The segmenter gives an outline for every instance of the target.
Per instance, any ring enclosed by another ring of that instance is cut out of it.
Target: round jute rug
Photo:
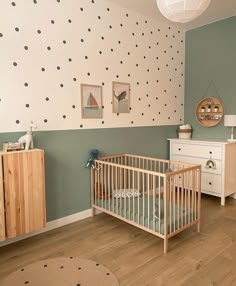
[[[5,278],[0,284],[2,286],[119,286],[119,282],[112,272],[107,268],[97,262],[89,260],[76,258],[72,257],[60,257],[51,259],[39,261],[32,264],[26,266],[14,272]]]

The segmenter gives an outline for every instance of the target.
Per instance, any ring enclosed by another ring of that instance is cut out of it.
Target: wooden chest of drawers
[[[202,192],[211,195],[216,196],[221,198],[221,205],[225,205],[225,197],[231,195],[236,192],[236,143],[228,143],[225,141],[215,141],[197,140],[193,139],[189,140],[173,139],[169,139],[170,143],[170,160],[186,162],[198,164],[202,165],[202,179],[201,188]]]

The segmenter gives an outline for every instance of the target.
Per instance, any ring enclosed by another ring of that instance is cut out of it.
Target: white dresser
[[[202,174],[201,189],[203,193],[219,197],[221,198],[221,205],[225,205],[225,197],[231,195],[236,192],[236,143],[228,143],[225,141],[217,141],[193,139],[188,140],[184,139],[168,139],[170,142],[170,160],[186,162],[198,164],[202,165]]]

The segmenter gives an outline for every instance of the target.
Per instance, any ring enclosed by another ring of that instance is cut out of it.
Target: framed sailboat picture
[[[93,85],[81,84],[81,106],[82,118],[102,118],[102,86]]]
[[[113,109],[113,113],[129,113],[130,111],[130,84],[128,83],[116,82],[112,82],[112,97]]]

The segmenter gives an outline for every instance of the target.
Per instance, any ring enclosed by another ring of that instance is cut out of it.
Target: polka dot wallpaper
[[[38,130],[54,130],[121,127],[169,125],[181,124],[183,120],[184,82],[184,32],[159,21],[125,9],[109,1],[101,0],[29,0],[25,1],[17,0],[5,0],[0,3],[0,116],[0,132],[25,131],[28,127],[31,120],[38,126]],[[102,85],[102,118],[81,118],[81,91],[80,84]],[[130,107],[128,113],[112,113],[112,81],[130,83]]]

